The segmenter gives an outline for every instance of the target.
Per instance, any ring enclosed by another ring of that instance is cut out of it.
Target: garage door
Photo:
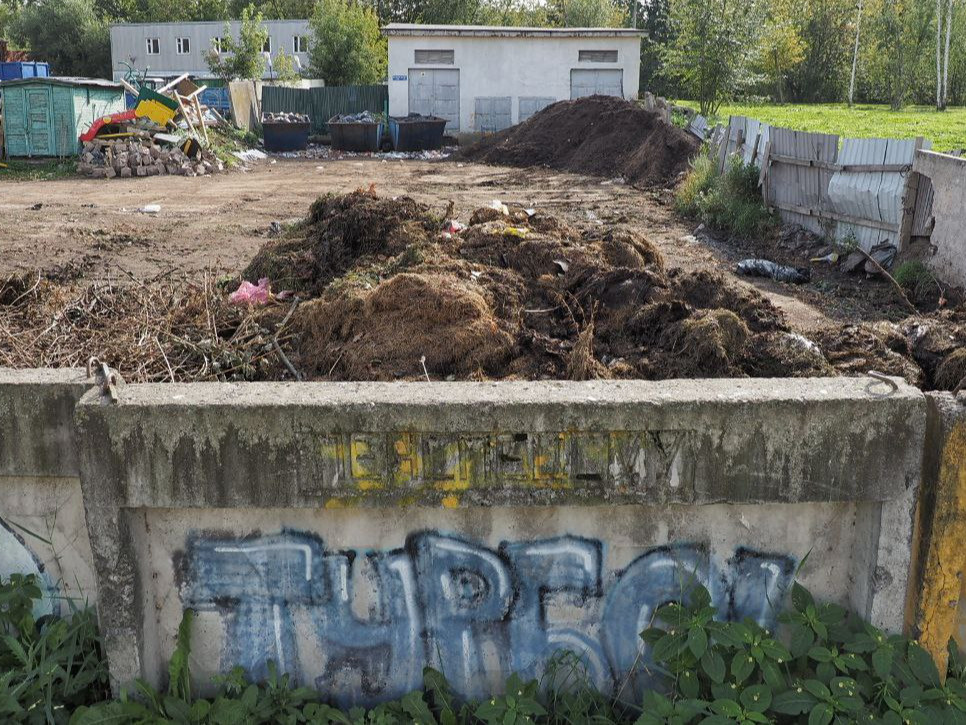
[[[409,69],[409,112],[440,117],[447,120],[446,131],[459,131],[460,90],[459,85],[459,69]]]
[[[622,70],[616,69],[572,69],[571,74],[571,100],[592,95],[606,95],[623,97]]]
[[[474,99],[474,132],[493,133],[504,129],[512,125],[511,118],[512,100],[510,96],[504,97],[478,97]]]

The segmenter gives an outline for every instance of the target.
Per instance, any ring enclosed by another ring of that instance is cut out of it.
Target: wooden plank
[[[198,115],[199,125],[201,126],[205,139],[206,145],[210,145],[210,139],[206,125],[204,121],[204,116],[198,96],[194,96],[193,101]]]
[[[898,251],[902,252],[908,245],[911,238],[914,219],[915,221],[920,174],[910,171],[906,175],[902,198],[901,217],[898,236]],[[915,150],[912,158],[924,147],[924,137],[917,137],[915,143]]]
[[[847,214],[832,211],[828,209],[817,209],[786,203],[773,202],[770,206],[781,210],[789,211],[806,216],[829,219],[892,232],[899,232],[899,225],[875,220],[870,220]]]
[[[134,86],[124,79],[123,78],[118,81],[127,92],[136,97],[139,95],[139,90],[134,87]]]
[[[168,83],[164,86],[157,90],[158,93],[165,93],[169,91],[176,86],[183,80],[187,79],[190,74],[188,73],[184,73]]]

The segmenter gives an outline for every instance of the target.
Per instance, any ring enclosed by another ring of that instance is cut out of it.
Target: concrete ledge
[[[896,498],[918,479],[926,407],[921,392],[899,381],[891,385],[869,377],[802,380],[721,380],[649,382],[544,383],[141,385],[122,388],[119,405],[104,407],[95,391],[78,408],[77,419],[85,440],[105,442],[89,447],[90,465],[124,506],[378,506],[403,503],[445,506],[572,503],[658,503],[878,501]]]
[[[79,468],[73,422],[73,408],[84,394],[94,384],[83,369],[40,369],[18,370],[0,368],[0,476],[78,476]]]

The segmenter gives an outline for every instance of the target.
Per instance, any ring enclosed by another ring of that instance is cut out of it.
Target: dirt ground
[[[267,240],[271,223],[299,219],[318,196],[327,192],[345,193],[374,184],[379,195],[408,195],[443,212],[450,200],[455,204],[454,215],[465,222],[474,210],[496,199],[537,209],[579,227],[620,223],[639,231],[661,250],[670,268],[721,270],[741,284],[754,286],[785,312],[790,328],[806,333],[824,328],[837,310],[822,303],[822,296],[813,289],[732,276],[733,263],[743,255],[733,247],[694,237],[692,225],[679,219],[671,209],[669,191],[643,191],[614,181],[540,169],[513,169],[468,163],[359,159],[331,161],[281,159],[258,164],[246,172],[239,171],[215,177],[155,177],[119,182],[90,179],[26,182],[0,187],[0,276],[36,269],[56,270],[68,278],[89,281],[147,279],[170,273],[201,277],[207,269],[217,274],[238,274]],[[159,204],[162,212],[152,215],[137,211],[148,204]],[[870,283],[886,294],[882,283]]]

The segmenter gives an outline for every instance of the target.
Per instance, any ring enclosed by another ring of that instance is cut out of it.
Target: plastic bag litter
[[[737,273],[742,275],[749,276],[769,277],[777,281],[801,284],[810,281],[810,270],[778,264],[769,260],[752,258],[740,261],[737,266]]]
[[[241,304],[260,305],[267,304],[271,295],[269,278],[260,278],[257,286],[247,281],[243,281],[237,290],[229,295],[229,300],[232,304],[243,305]]]
[[[503,236],[512,236],[522,238],[526,237],[528,233],[528,229],[523,227],[517,227],[507,226],[503,231]]]
[[[490,205],[490,208],[494,209],[502,213],[503,215],[508,216],[509,214],[509,209],[506,204],[503,203],[498,200],[493,200]]]
[[[457,233],[464,229],[464,225],[456,220],[449,220],[443,230],[451,234]]]

